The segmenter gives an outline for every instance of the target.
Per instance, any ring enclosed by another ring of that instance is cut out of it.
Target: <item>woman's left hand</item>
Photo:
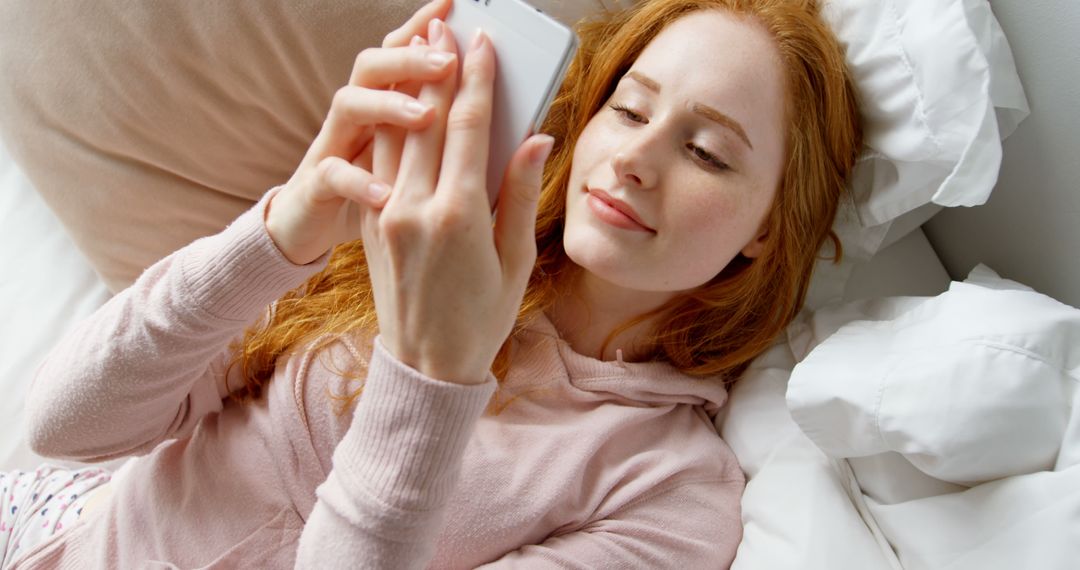
[[[433,117],[430,109],[416,101],[411,88],[421,82],[442,79],[456,72],[456,55],[425,46],[422,35],[432,20],[445,16],[450,7],[450,0],[436,0],[423,6],[403,25],[386,36],[382,48],[368,48],[358,55],[348,84],[337,91],[323,125],[294,174],[268,204],[265,222],[268,233],[284,256],[295,264],[308,264],[339,244],[361,238],[360,205],[379,208],[385,203],[389,188],[383,183],[394,181],[392,171],[382,169],[388,177],[378,180],[371,176],[373,157],[400,156],[400,143],[387,143],[387,137],[375,134],[390,129],[397,138],[404,138],[404,130],[425,128]],[[395,85],[406,89],[393,90]]]
[[[455,76],[422,85],[418,99],[435,107],[435,119],[426,129],[408,131],[396,172],[383,174],[376,160],[374,176],[396,182],[384,209],[365,208],[362,232],[374,292],[381,338],[385,347],[401,361],[429,377],[457,383],[483,383],[499,348],[511,331],[536,257],[535,216],[544,163],[554,142],[548,135],[533,136],[518,148],[505,175],[493,230],[486,181],[494,74],[494,51],[488,38],[478,34],[464,55],[460,90]],[[427,37],[431,47],[453,52],[457,49],[452,35],[441,21],[434,21]]]

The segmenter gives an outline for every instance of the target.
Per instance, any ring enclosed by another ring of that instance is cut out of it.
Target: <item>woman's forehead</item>
[[[759,94],[767,90],[779,91],[782,87],[782,76],[776,44],[765,28],[754,19],[717,10],[708,10],[691,13],[669,24],[646,47],[631,68],[649,76],[668,89],[695,90],[719,95],[740,93],[747,89]]]

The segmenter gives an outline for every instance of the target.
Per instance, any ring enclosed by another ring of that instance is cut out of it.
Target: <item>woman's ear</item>
[[[760,256],[763,251],[768,235],[768,231],[764,223],[758,234],[741,250],[741,254],[746,257],[751,259]]]

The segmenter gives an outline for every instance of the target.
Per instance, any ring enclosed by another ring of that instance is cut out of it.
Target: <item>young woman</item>
[[[26,544],[8,544],[12,567],[512,567],[713,567],[730,565],[741,536],[742,473],[711,421],[738,375],[796,314],[860,142],[855,101],[841,51],[808,0],[651,0],[580,29],[581,50],[544,129],[521,146],[508,168],[493,225],[484,180],[495,53],[482,34],[459,47],[441,24],[450,2],[435,0],[388,37],[382,49],[363,51],[296,175],[228,227],[165,258],[60,342],[38,374],[29,403],[34,448],[57,457],[95,461],[137,454],[106,485],[107,473],[43,469],[33,474],[5,474],[13,514],[2,523]]]

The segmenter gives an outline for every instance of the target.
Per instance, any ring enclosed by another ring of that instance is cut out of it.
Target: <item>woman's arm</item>
[[[318,500],[305,525],[296,559],[297,568],[423,568],[431,559],[436,539],[441,532],[445,506],[457,482],[464,450],[496,383],[489,373],[485,383],[464,385],[436,380],[425,376],[392,357],[377,338],[368,368],[368,375],[350,426],[334,452],[332,469],[326,481],[317,490]]]
[[[421,128],[432,120],[430,109],[411,112],[411,96],[382,89],[396,82],[422,81],[442,78],[454,71],[453,59],[426,47],[404,47],[412,35],[409,31],[448,11],[449,2],[440,0],[422,8],[408,25],[386,37],[387,49],[368,50],[359,56],[349,85],[338,91],[322,129],[292,178],[280,191],[271,193],[219,235],[201,239],[154,265],[133,285],[64,337],[40,369],[27,401],[31,444],[40,454],[93,461],[147,451],[166,438],[187,434],[202,415],[222,408],[222,371],[230,340],[259,318],[273,301],[323,267],[326,254],[337,244],[359,238],[355,200],[379,203],[368,191],[368,185],[335,175],[334,166],[365,163],[376,125],[387,124],[410,129]]]
[[[396,181],[385,207],[360,203],[358,224],[362,232],[375,301],[380,335],[352,424],[335,450],[332,471],[318,491],[318,500],[305,526],[296,559],[298,567],[421,568],[428,564],[441,529],[447,500],[460,471],[463,450],[495,385],[489,371],[497,351],[511,331],[537,253],[533,232],[543,165],[554,141],[541,135],[529,139],[517,150],[508,168],[493,229],[486,185],[486,173],[495,67],[493,47],[481,33],[462,51],[463,63],[460,89],[454,75],[422,85],[418,98],[432,107],[435,120],[427,127],[406,133],[397,167],[371,173],[328,157],[335,176],[322,176],[281,195],[282,206],[312,204],[312,195],[345,195],[347,178],[360,188],[375,176]],[[430,46],[452,52],[457,48],[452,36],[438,20],[428,30]],[[285,216],[279,228],[282,236],[307,234],[310,216]]]
[[[93,461],[146,452],[163,440],[188,434],[201,416],[221,409],[229,342],[264,315],[268,305],[321,268],[323,262],[298,267],[284,258],[267,235],[261,217],[271,193],[219,234],[201,239],[153,265],[131,287],[120,293],[63,337],[39,368],[28,395],[27,408],[30,443],[37,453],[60,458]]]

